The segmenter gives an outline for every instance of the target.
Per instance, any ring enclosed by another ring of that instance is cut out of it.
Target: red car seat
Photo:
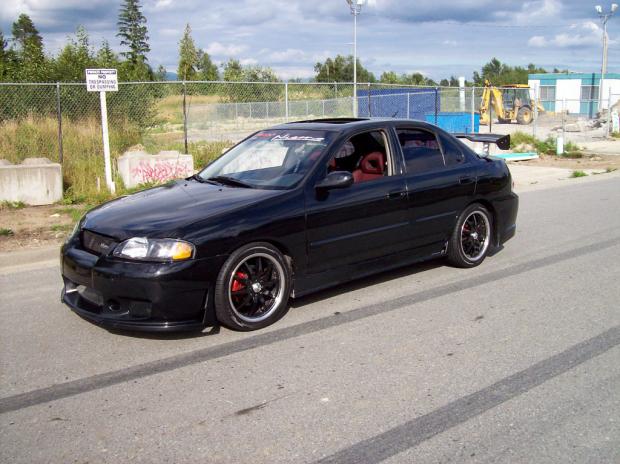
[[[355,184],[356,183],[368,181],[383,177],[386,160],[385,154],[378,152],[371,152],[363,157],[358,168],[352,172]]]

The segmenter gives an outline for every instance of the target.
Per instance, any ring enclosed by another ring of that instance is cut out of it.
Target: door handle
[[[397,192],[392,192],[388,193],[387,198],[390,199],[399,199],[403,198],[407,196],[407,191],[395,191]]]
[[[472,177],[459,177],[459,183],[462,184],[470,184],[474,182],[474,178]]]

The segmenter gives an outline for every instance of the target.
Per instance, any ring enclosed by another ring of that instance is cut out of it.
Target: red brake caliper
[[[235,278],[232,283],[231,290],[232,292],[236,292],[245,288],[245,285],[237,279],[241,279],[243,280],[248,278],[248,275],[240,271],[239,271],[235,274]]]

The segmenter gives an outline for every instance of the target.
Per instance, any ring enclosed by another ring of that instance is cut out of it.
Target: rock
[[[13,164],[8,160],[4,159],[0,159],[0,166],[8,166]]]

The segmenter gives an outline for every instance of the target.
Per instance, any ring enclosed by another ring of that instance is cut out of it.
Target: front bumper
[[[167,263],[134,262],[94,254],[82,248],[77,238],[63,245],[61,253],[61,271],[64,283],[60,299],[80,316],[98,325],[112,329],[164,332],[187,330],[199,330],[215,322],[212,309],[213,284],[225,257],[217,257]]]

